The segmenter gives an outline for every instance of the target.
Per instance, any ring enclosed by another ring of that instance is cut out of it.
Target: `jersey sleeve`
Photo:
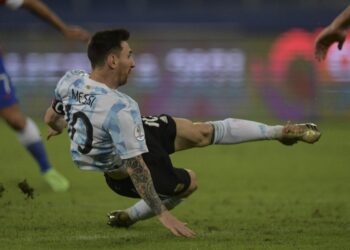
[[[107,129],[111,137],[117,153],[121,159],[128,159],[142,154],[148,152],[148,149],[145,140],[145,136],[140,113],[137,105],[137,103],[135,107],[131,107],[126,104],[119,102],[112,107],[108,115]]]
[[[20,5],[21,7],[24,1],[22,0],[0,0],[0,5],[5,5],[10,8],[12,9],[16,9],[20,7]]]
[[[70,85],[76,80],[73,73],[75,73],[72,71],[68,71],[58,82],[55,89],[54,94],[54,98],[59,101],[60,101],[68,95]]]
[[[65,115],[64,109],[62,101],[58,100],[55,97],[52,101],[52,102],[51,106],[56,113],[60,115]]]
[[[69,71],[68,71],[58,82],[54,91],[54,98],[53,98],[51,106],[57,114],[62,115],[64,115],[63,103],[63,99],[68,93],[68,80],[71,74]]]

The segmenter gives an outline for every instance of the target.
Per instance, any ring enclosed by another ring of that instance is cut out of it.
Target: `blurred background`
[[[326,1],[320,0],[286,0],[282,1],[272,0],[130,0],[72,0],[44,1],[68,23],[80,25],[92,32],[107,28],[124,27],[130,30],[132,36],[130,42],[135,55],[136,65],[127,85],[121,89],[139,102],[142,114],[149,115],[162,113],[198,119],[215,119],[229,116],[262,121],[270,120],[285,121],[342,121],[350,117],[350,44],[346,43],[341,53],[334,47],[330,50],[326,62],[318,63],[313,57],[313,41],[320,29],[330,23],[350,2],[343,0]],[[52,97],[54,86],[66,70],[75,68],[89,71],[90,67],[85,53],[86,45],[66,40],[62,35],[37,18],[22,10],[16,11],[0,8],[0,41],[7,69],[17,89],[17,94],[26,113],[40,120]]]

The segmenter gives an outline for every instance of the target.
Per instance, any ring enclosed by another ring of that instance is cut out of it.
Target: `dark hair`
[[[121,47],[121,42],[126,41],[129,39],[130,34],[127,30],[123,29],[114,29],[112,30],[107,30],[98,32],[93,35],[88,45],[88,57],[90,61],[92,68],[103,65],[107,56],[111,51],[115,50],[119,52],[122,48]]]

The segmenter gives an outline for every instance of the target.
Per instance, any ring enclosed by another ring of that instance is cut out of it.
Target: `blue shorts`
[[[10,78],[6,71],[4,66],[3,61],[1,54],[0,55],[0,109],[8,107],[18,103],[18,101],[15,94],[15,90]]]

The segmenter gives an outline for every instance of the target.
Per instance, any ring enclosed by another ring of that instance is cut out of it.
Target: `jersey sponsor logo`
[[[87,94],[79,91],[77,90],[72,89],[71,96],[72,98],[80,103],[85,105],[89,105],[91,108],[96,99],[96,96],[91,94]]]
[[[135,136],[138,141],[143,141],[145,139],[145,135],[143,129],[142,130],[142,125],[138,125],[135,127],[134,134]]]

